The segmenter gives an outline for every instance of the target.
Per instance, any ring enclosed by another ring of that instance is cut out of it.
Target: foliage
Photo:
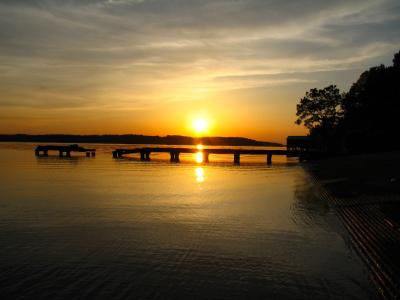
[[[346,131],[346,136],[347,144],[351,144],[349,148],[355,152],[366,151],[362,149],[369,148],[372,150],[389,149],[395,149],[399,147],[398,140],[394,138],[398,133],[399,124],[398,119],[400,115],[400,65],[395,61],[400,59],[400,52],[395,55],[393,61],[395,65],[387,67],[383,65],[371,68],[362,74],[358,80],[352,86],[343,101],[343,106],[345,114],[344,124],[343,125]],[[372,149],[375,147],[379,147],[379,149]]]
[[[396,68],[400,68],[400,51],[394,55],[393,62],[393,67]]]
[[[304,126],[311,130],[311,129],[319,127],[336,127],[342,115],[341,105],[343,97],[336,85],[331,85],[322,89],[318,89],[314,88],[309,90],[297,106],[297,111],[296,115],[299,116],[295,123],[300,124],[304,123]]]
[[[362,73],[357,81],[351,87],[348,93],[342,94],[336,86],[332,85],[322,89],[312,89],[302,98],[297,106],[297,124],[304,124],[310,131],[310,136],[317,142],[320,149],[333,152],[337,151],[364,152],[400,149],[400,140],[396,138],[399,130],[400,104],[400,51],[393,57],[393,66],[387,66],[382,65],[373,67]]]

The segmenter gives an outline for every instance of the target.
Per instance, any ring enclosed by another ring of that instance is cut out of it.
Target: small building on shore
[[[296,152],[300,151],[301,152],[305,152],[311,149],[311,138],[308,136],[288,136],[286,146],[287,144],[287,151],[291,151]]]

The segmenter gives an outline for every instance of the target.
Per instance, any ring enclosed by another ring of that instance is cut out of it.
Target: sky
[[[221,136],[243,136],[268,141],[284,142],[287,135],[299,135],[307,133],[304,128],[294,124],[297,103],[309,88],[322,88],[333,83],[345,92],[357,80],[362,71],[379,64],[391,65],[393,54],[400,50],[400,0],[329,1],[301,0],[290,1],[246,0],[0,0],[0,133],[136,134],[164,135],[171,134]],[[203,132],[195,132],[196,124],[202,123]]]

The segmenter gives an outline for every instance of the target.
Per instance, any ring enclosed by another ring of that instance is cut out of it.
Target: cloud
[[[56,0],[16,1],[1,1],[0,13],[0,106],[26,106],[44,109],[91,107],[107,107],[110,101],[119,105],[142,109],[162,101],[197,99],[205,94],[200,93],[195,97],[196,91],[213,91],[242,88],[290,85],[294,83],[315,84],[319,82],[318,72],[332,72],[332,83],[335,83],[337,71],[354,70],[387,61],[400,46],[400,4],[395,0],[365,1],[316,1],[214,0],[93,0],[77,1]],[[302,77],[307,72],[307,78]]]

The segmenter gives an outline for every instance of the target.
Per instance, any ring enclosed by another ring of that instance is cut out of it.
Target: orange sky
[[[316,2],[304,0],[283,2],[258,0],[238,1],[222,0],[186,1],[170,0],[119,0],[55,1],[38,0],[34,1],[6,1],[0,3],[0,133],[133,134],[165,135],[169,134],[196,135],[241,136],[267,141],[284,142],[287,135],[305,135],[305,129],[294,124],[297,103],[308,89],[335,84],[346,91],[362,72],[370,66],[390,63],[393,54],[400,47],[400,28],[399,7],[395,1],[347,1],[337,0]],[[193,129],[193,121],[202,117],[208,124],[208,130],[197,134]]]

